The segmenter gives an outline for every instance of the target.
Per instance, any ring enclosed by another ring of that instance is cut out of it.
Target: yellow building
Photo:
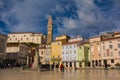
[[[56,67],[59,67],[60,62],[61,64],[62,52],[62,41],[54,41],[56,42],[52,42],[51,45],[51,63],[52,65],[56,65]]]
[[[57,41],[62,41],[64,43],[68,42],[68,41],[70,38],[70,36],[66,35],[61,35],[63,36],[59,36],[54,39]]]

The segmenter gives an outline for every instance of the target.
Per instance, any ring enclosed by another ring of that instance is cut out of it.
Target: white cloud
[[[93,0],[74,0],[76,4],[77,8],[77,11],[74,12],[77,14],[77,18],[70,18],[62,17],[62,20],[63,28],[58,28],[59,32],[62,33],[63,33],[64,30],[64,33],[72,35],[76,35],[81,34],[85,36],[92,36],[96,34],[97,35],[102,32],[109,31],[117,30],[120,28],[116,27],[117,26],[118,26],[120,26],[116,24],[120,23],[119,19],[117,22],[116,19],[116,18],[120,16],[111,15],[115,12],[109,12],[109,16],[107,12],[100,11],[102,10],[97,6],[95,4]],[[118,10],[117,8],[118,8],[118,5],[116,9],[116,7],[113,8],[114,10],[115,8],[117,12],[114,13],[116,13],[120,12]],[[105,17],[106,15],[110,17]],[[114,26],[112,25],[115,24],[116,26]],[[115,4],[117,5],[119,4]]]
[[[62,24],[63,23],[64,24],[63,27],[68,30],[71,29],[77,28],[78,27],[77,22],[76,20],[69,18],[63,18]]]
[[[44,0],[24,0],[20,1],[14,0],[10,2],[12,3],[11,6],[12,6],[11,9],[9,9],[7,13],[3,12],[2,15],[2,21],[6,22],[10,27],[9,26],[10,31],[39,31],[37,30],[42,31],[43,27],[40,26],[43,24],[41,21],[47,18],[45,18],[47,13],[48,15],[50,11],[55,5],[52,5],[57,1],[55,0],[50,0],[52,1]],[[16,19],[17,23],[15,24],[11,24],[11,21],[9,20],[9,16],[11,16]],[[1,3],[3,2],[1,1],[0,1]],[[6,4],[5,2],[4,5]]]

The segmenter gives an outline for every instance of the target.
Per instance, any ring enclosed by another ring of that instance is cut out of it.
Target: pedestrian
[[[63,72],[64,72],[64,66],[61,62],[60,67],[60,71]]]
[[[108,69],[107,61],[104,61],[105,70],[109,70]]]
[[[95,70],[95,65],[93,63],[93,67]]]

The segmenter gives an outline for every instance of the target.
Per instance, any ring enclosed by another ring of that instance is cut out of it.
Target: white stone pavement
[[[82,70],[75,70],[77,71],[69,70],[70,71],[66,70],[64,72],[56,71],[41,71],[43,72],[37,71],[27,71],[29,70],[23,71],[19,68],[14,68],[12,69],[0,69],[0,80],[120,80],[120,70],[111,70],[105,71],[100,69],[99,71],[99,69],[95,70],[97,69],[93,70],[95,69],[88,70],[90,69]]]

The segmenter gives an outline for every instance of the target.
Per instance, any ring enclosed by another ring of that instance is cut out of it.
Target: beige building
[[[104,66],[104,61],[107,61],[107,63],[110,67],[114,67],[117,63],[120,63],[120,33],[113,32],[115,33],[108,33],[104,34],[100,37],[102,37],[101,47],[102,59],[103,62],[102,63]]]
[[[40,45],[39,46],[39,53],[41,65],[42,63],[43,65],[46,64],[50,64],[50,57],[51,49],[50,45],[42,44]]]
[[[93,37],[89,39],[90,45],[90,55],[91,53],[90,58],[90,60],[91,66],[95,67],[93,66],[97,67],[100,67],[101,65],[101,61],[102,57],[101,52],[101,36],[95,36],[97,37]]]
[[[99,67],[102,66],[102,68],[107,61],[107,65],[110,67],[115,67],[115,65],[120,64],[120,32],[111,32],[109,33],[105,33],[99,36],[93,37],[89,39],[90,45],[90,54],[91,54],[90,56],[91,66]]]
[[[45,35],[44,35],[40,33],[26,32],[14,32],[9,34],[8,35],[8,39],[7,43],[32,43],[41,44],[45,42]]]
[[[1,62],[5,59],[5,55],[7,54],[5,54],[7,42],[7,38],[8,38],[6,35],[0,34],[0,63],[3,63]]]
[[[8,62],[9,63],[13,64],[14,63],[23,64],[27,64],[27,60],[28,50],[28,46],[24,44],[15,43],[13,44],[7,44],[6,53],[6,59]]]

